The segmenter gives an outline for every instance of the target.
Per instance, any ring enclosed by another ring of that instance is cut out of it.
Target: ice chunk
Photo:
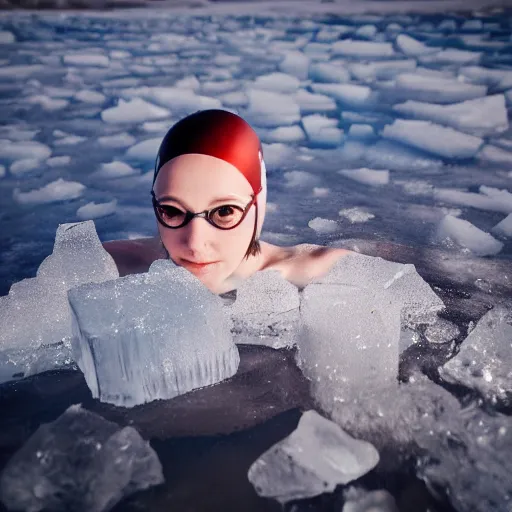
[[[296,77],[283,73],[273,73],[257,77],[253,85],[254,88],[283,93],[295,93],[300,86],[300,81]]]
[[[483,140],[481,138],[459,132],[451,128],[441,126],[427,121],[407,120],[397,119],[392,125],[388,125],[384,128],[382,136],[385,138],[397,141],[440,156],[445,158],[454,159],[472,158],[476,154],[483,144]]]
[[[0,178],[1,178],[5,177],[6,171],[5,166],[1,165],[0,166]]]
[[[481,150],[478,155],[479,159],[485,162],[489,162],[496,165],[512,165],[512,152],[505,149],[488,144],[486,144]]]
[[[107,123],[135,123],[165,118],[170,116],[169,110],[167,110],[152,104],[140,98],[135,98],[132,100],[127,101],[120,99],[118,106],[105,109],[101,114],[103,121]]]
[[[367,25],[363,25],[356,30],[354,34],[359,37],[366,39],[374,39],[377,34],[378,30],[376,26],[369,24],[365,24]]]
[[[489,415],[474,406],[455,416],[448,408],[441,421],[432,424],[431,429],[418,431],[417,441],[426,455],[420,458],[417,470],[418,475],[432,492],[450,501],[455,510],[462,512],[486,512],[490,510],[507,510],[510,505],[512,490],[510,476],[512,469],[510,454],[512,447],[512,431],[510,417],[497,414]]]
[[[485,85],[491,87],[496,91],[504,91],[507,89],[512,87],[512,70],[488,68],[477,66],[468,66],[460,68],[459,73],[465,78],[476,84]]]
[[[54,141],[54,145],[57,146],[69,146],[78,144],[87,140],[87,138],[85,137],[74,135],[68,135],[70,136],[66,136]]]
[[[19,80],[30,77],[30,75],[45,71],[45,66],[38,64],[34,64],[32,65],[12,65],[2,66],[0,69],[0,77],[5,78],[14,78]]]
[[[404,171],[434,169],[438,168],[442,165],[442,161],[433,157],[428,156],[418,150],[389,140],[379,140],[376,144],[366,149],[364,156],[367,163],[372,166],[386,168],[386,169]]]
[[[312,88],[315,93],[324,94],[331,97],[345,105],[353,107],[359,107],[371,104],[375,101],[373,92],[369,87],[361,85],[349,84],[312,84]]]
[[[118,425],[82,408],[78,405],[73,405],[54,422],[41,425],[21,449],[10,459],[0,479],[0,499],[9,509],[37,511],[44,510],[72,510],[78,512],[101,512],[110,510],[123,498],[133,493],[164,482],[162,467],[156,454],[147,441],[143,440],[134,428],[128,427],[120,429]]]
[[[288,145],[281,143],[275,143],[269,144],[263,143],[263,152],[265,161],[267,168],[276,168],[289,163],[295,156],[295,152],[294,148]]]
[[[9,169],[10,173],[17,176],[27,173],[41,166],[41,161],[37,159],[31,158],[23,158],[25,159],[17,160],[12,163]]]
[[[73,314],[73,333],[72,344],[74,356],[94,397],[119,406],[129,407],[159,399],[168,399],[195,389],[214,384],[235,374],[239,363],[238,351],[231,337],[228,319],[223,310],[221,299],[212,293],[197,279],[185,269],[176,267],[170,261],[160,260],[153,263],[148,273],[132,275],[98,284],[90,284],[71,289],[68,295]]]
[[[348,134],[349,137],[359,139],[371,139],[375,137],[375,134],[372,126],[363,124],[354,124],[350,126]]]
[[[480,60],[483,53],[456,49],[451,48],[440,51],[434,55],[430,55],[420,58],[421,63],[427,65],[460,65],[477,64]]]
[[[363,223],[376,217],[371,213],[357,207],[353,207],[355,208],[343,209],[339,211],[339,216],[348,219],[352,224],[357,223]]]
[[[122,177],[130,176],[138,173],[138,171],[129,165],[121,161],[115,160],[108,163],[103,163],[100,165],[100,169],[91,174],[91,178],[112,179]]]
[[[104,67],[108,67],[110,63],[109,57],[106,55],[94,53],[76,53],[64,55],[63,60],[64,64],[76,66],[85,66]]]
[[[136,144],[136,139],[131,135],[125,132],[114,135],[98,137],[98,141],[101,146],[111,148],[122,148]]]
[[[276,128],[267,132],[262,137],[269,142],[280,142],[287,143],[298,142],[302,141],[306,138],[304,133],[302,129],[297,124],[292,126],[285,126]]]
[[[95,202],[91,202],[79,208],[76,213],[77,217],[81,220],[89,220],[104,217],[112,214],[116,211],[117,205],[117,201],[115,199],[109,202],[96,204]]]
[[[279,68],[282,72],[293,75],[301,80],[306,80],[308,76],[310,61],[309,57],[298,51],[291,51],[286,54],[284,60],[279,64]]]
[[[48,158],[52,152],[48,146],[35,141],[13,141],[6,139],[0,139],[0,158],[10,161],[12,161],[26,158],[28,154],[32,158],[42,160]]]
[[[511,366],[512,320],[511,312],[504,307],[498,306],[484,315],[462,344],[459,353],[440,369],[441,376],[450,382],[457,383],[476,390],[486,399],[492,402],[510,405],[512,398],[512,370]]]
[[[307,136],[310,142],[326,147],[336,147],[342,142],[343,136],[343,131],[337,127],[338,123],[336,119],[332,119],[318,114],[313,114],[302,119],[302,123],[304,127]]]
[[[478,194],[452,189],[438,189],[434,191],[435,198],[444,202],[468,206],[485,210],[501,212],[507,214],[512,212],[512,194],[506,190],[500,190],[492,187],[480,186]]]
[[[344,493],[345,501],[341,512],[398,512],[398,508],[392,495],[387,490],[378,490],[366,492],[359,489],[351,488]]]
[[[293,500],[316,496],[325,492],[332,492],[336,486],[358,479],[376,466],[379,460],[379,453],[370,443],[354,439],[332,422],[324,418],[311,409],[303,414],[295,431],[263,454],[249,469],[248,478],[260,496],[273,498],[283,503]]]
[[[284,173],[284,177],[286,181],[286,187],[291,188],[297,188],[312,187],[318,184],[318,180],[317,176],[305,171],[289,171]]]
[[[54,202],[75,199],[81,196],[86,187],[79,182],[67,181],[60,178],[55,181],[48,184],[39,189],[35,189],[28,192],[22,192],[16,188],[13,192],[13,199],[20,204],[46,204]]]
[[[452,19],[443,19],[438,26],[438,31],[451,32],[456,31],[458,27],[456,21]]]
[[[478,256],[484,256],[498,254],[502,249],[504,244],[497,240],[491,235],[481,230],[469,222],[447,214],[440,223],[438,227],[437,235],[438,239],[443,240],[448,238],[458,245],[470,250],[474,254]]]
[[[387,80],[394,79],[396,75],[409,71],[414,71],[417,65],[415,59],[406,59],[402,60],[397,60],[377,62],[367,63],[358,63],[350,64],[349,67],[351,74],[358,80],[369,82],[377,80]]]
[[[397,76],[394,91],[400,96],[419,101],[436,103],[441,104],[448,104],[486,96],[488,87],[464,83],[456,80],[438,77],[429,77],[422,74],[409,74],[405,73]]]
[[[291,96],[279,93],[252,89],[247,92],[249,100],[249,104],[247,114],[255,125],[263,127],[275,127],[293,124],[300,120],[300,109],[298,104]]]
[[[81,223],[60,225],[56,235],[53,253],[44,260],[38,270],[36,278],[26,279],[12,285],[9,295],[3,298],[3,303],[0,309],[0,372],[4,376],[3,380],[10,380],[14,374],[29,375],[70,363],[70,350],[68,345],[71,334],[71,317],[67,297],[67,290],[77,285],[92,282],[99,282],[120,277],[112,257],[102,247],[92,221]]]
[[[394,110],[415,119],[427,120],[453,127],[458,130],[479,136],[490,135],[508,130],[508,119],[504,95],[492,95],[451,105],[441,105],[411,101],[393,106]]]
[[[373,186],[378,186],[385,185],[389,183],[389,170],[376,170],[365,168],[356,169],[340,170],[339,174],[356,181],[365,184]]]
[[[512,212],[504,219],[494,226],[491,231],[495,234],[499,236],[508,237],[512,237]]]
[[[158,138],[153,138],[142,141],[130,147],[126,152],[126,156],[136,159],[141,160],[145,160],[154,161],[162,141],[162,137],[156,137]]]
[[[43,110],[50,112],[60,110],[66,107],[69,103],[69,101],[64,99],[52,98],[46,95],[33,95],[35,96],[30,96],[25,100],[27,103],[39,105]]]
[[[309,72],[309,77],[316,82],[320,82],[331,83],[335,82],[342,83],[350,82],[350,72],[344,67],[336,65],[336,61],[332,61],[328,63],[312,63]]]
[[[469,19],[464,21],[464,22],[460,28],[461,31],[481,31],[483,28],[483,24],[482,20],[478,19]]]
[[[392,44],[385,42],[378,42],[356,41],[347,39],[345,40],[337,41],[332,46],[332,54],[346,57],[370,59],[376,59],[387,58],[395,56]]]
[[[376,295],[374,291],[351,285],[344,285],[333,282],[327,284],[324,278],[324,284],[308,284],[304,290],[301,299],[301,310],[302,330],[298,340],[298,363],[305,376],[311,380],[312,393],[324,411],[330,411],[336,401],[348,399],[366,390],[393,384],[397,381],[400,331],[400,305],[388,299],[382,299],[384,294]]]
[[[101,105],[105,103],[106,99],[105,95],[95,91],[89,90],[82,90],[73,95],[76,99],[85,103]]]
[[[235,303],[226,308],[233,322],[232,331],[235,343],[245,343],[269,346],[273,348],[289,347],[295,344],[298,332],[299,316],[299,295],[297,287],[285,280],[278,271],[263,271],[255,274],[238,286]]]
[[[49,167],[58,167],[70,164],[71,160],[71,156],[62,156],[58,157],[47,158],[46,163]]]
[[[444,343],[451,342],[459,336],[460,332],[457,326],[451,322],[440,317],[434,324],[428,326],[425,331],[425,336],[429,343]]]
[[[8,31],[0,31],[0,44],[11,44],[15,42],[17,42],[13,33]]]
[[[222,104],[232,108],[237,107],[244,107],[248,105],[249,100],[246,94],[242,91],[233,92],[227,93],[219,97],[219,99],[222,103]]]
[[[405,34],[399,34],[397,37],[395,42],[397,47],[401,52],[410,57],[419,57],[424,55],[428,55],[439,51],[439,49],[430,47],[427,46],[413,38]]]
[[[339,228],[338,224],[335,220],[325,219],[320,217],[316,217],[308,222],[308,226],[316,232],[320,234],[325,234],[337,232]]]
[[[337,108],[335,101],[330,97],[320,94],[313,94],[301,88],[294,96],[295,101],[299,104],[300,109],[302,113],[317,112],[328,112],[335,111]]]

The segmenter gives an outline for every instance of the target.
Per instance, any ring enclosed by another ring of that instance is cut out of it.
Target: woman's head
[[[175,263],[188,269],[213,291],[219,289],[222,283],[235,274],[237,269],[244,260],[257,252],[258,244],[257,239],[262,227],[265,209],[266,189],[265,169],[259,139],[252,129],[244,120],[232,113],[220,110],[207,110],[186,117],[171,128],[163,140],[157,158],[153,191],[154,203],[160,237],[169,256]]]

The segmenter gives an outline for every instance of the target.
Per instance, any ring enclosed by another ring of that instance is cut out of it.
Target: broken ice
[[[73,313],[73,354],[95,398],[120,406],[130,407],[157,399],[169,399],[197,388],[214,384],[235,374],[239,363],[239,354],[231,336],[228,319],[224,312],[221,299],[213,294],[185,269],[176,267],[169,260],[159,260],[152,264],[148,273],[132,275],[105,283],[84,285],[69,291],[69,299]]]
[[[332,492],[336,486],[358,479],[376,466],[379,460],[379,453],[370,443],[354,439],[334,423],[324,418],[311,409],[303,414],[295,431],[263,454],[249,469],[248,478],[260,496],[271,497],[283,503],[293,500],[316,496],[325,492]]]
[[[262,271],[255,274],[238,287],[235,302],[227,309],[233,321],[234,343],[262,344],[275,348],[280,348],[293,345],[296,341],[299,321],[299,293],[297,288],[282,277],[278,271]]]
[[[512,396],[512,314],[504,307],[498,306],[484,315],[462,344],[459,353],[444,365],[440,370],[442,377],[449,381],[463,385],[476,390],[484,397],[492,402],[510,405]]]
[[[36,512],[44,510],[60,511],[71,510],[78,512],[107,512],[124,497],[140,490],[163,483],[164,479],[160,462],[155,452],[133,427],[122,428],[96,414],[83,409],[78,405],[73,405],[54,422],[42,425],[9,461],[0,478],[0,500],[10,509]]]
[[[14,376],[26,376],[45,371],[71,362],[69,343],[72,331],[71,315],[67,298],[67,291],[77,285],[93,282],[100,282],[119,277],[118,270],[111,256],[103,249],[92,221],[80,223],[59,225],[56,236],[53,253],[42,262],[35,278],[25,279],[12,285],[8,296],[1,298],[0,319],[0,382],[11,380]]]

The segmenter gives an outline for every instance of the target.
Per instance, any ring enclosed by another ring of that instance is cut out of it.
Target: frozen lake
[[[101,241],[152,236],[157,230],[150,197],[154,160],[162,137],[173,122],[201,108],[227,108],[240,114],[252,124],[262,139],[268,177],[268,205],[262,239],[281,245],[308,243],[343,246],[400,263],[412,263],[448,306],[445,317],[459,327],[456,343],[421,343],[404,352],[399,365],[402,380],[418,368],[467,404],[486,405],[485,433],[470,420],[469,440],[487,439],[483,470],[503,483],[496,511],[512,493],[505,467],[485,466],[495,450],[510,454],[512,440],[493,431],[512,431],[509,414],[512,379],[496,402],[440,377],[437,371],[490,306],[512,299],[512,130],[509,123],[512,106],[512,11],[486,10],[469,14],[439,13],[440,2],[366,2],[364,9],[384,14],[365,14],[360,2],[345,8],[343,2],[318,4],[263,3],[257,15],[253,5],[218,4],[195,9],[94,12],[4,12],[0,17],[0,295],[7,295],[11,284],[33,276],[43,259],[51,253],[58,224],[93,219]],[[245,478],[248,466],[265,450],[296,427],[299,409],[311,406],[303,378],[287,352],[243,348],[239,379],[173,403],[160,414],[152,405],[125,416],[113,407],[95,405],[79,372],[49,374],[0,387],[0,409],[9,411],[0,427],[0,467],[40,422],[54,420],[67,406],[79,401],[121,424],[135,424],[145,436],[158,438],[157,449],[170,487],[141,495],[121,510],[166,510],[172,505],[181,510],[280,510],[278,504],[257,497]],[[397,498],[400,510],[475,510],[467,503],[487,495],[480,508],[492,504],[490,485],[461,498],[465,475],[454,485],[452,504],[441,494],[437,503],[408,466],[371,475],[363,482],[367,488],[386,488]],[[341,510],[340,493],[293,506],[289,510]],[[231,406],[223,400],[225,389],[249,400],[245,409],[213,414],[204,404],[219,401],[218,409]],[[433,481],[440,485],[456,464],[466,464],[477,482],[479,473],[455,455]],[[266,386],[269,368],[283,368],[281,394]],[[171,469],[175,457],[185,461],[183,474]],[[455,11],[468,3],[451,0],[442,5]],[[216,492],[220,491],[211,503],[196,497]],[[261,423],[254,430],[214,437]],[[510,348],[496,358],[511,362]],[[216,480],[211,475],[220,464],[226,464]],[[438,428],[448,430],[450,423],[443,417]],[[194,467],[202,467],[201,479],[194,476]],[[485,366],[485,351],[475,359]]]

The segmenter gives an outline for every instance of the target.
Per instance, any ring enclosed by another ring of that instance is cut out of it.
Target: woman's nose
[[[204,249],[208,247],[211,244],[212,232],[215,228],[208,223],[205,218],[198,217],[194,217],[187,225],[182,228],[182,242],[191,252],[199,254],[204,253]]]

